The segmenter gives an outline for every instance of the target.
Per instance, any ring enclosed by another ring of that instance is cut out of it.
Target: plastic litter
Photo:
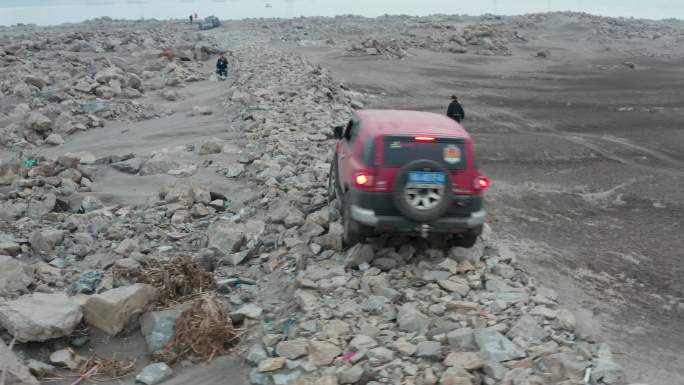
[[[25,167],[30,168],[36,167],[38,165],[38,161],[37,159],[29,158],[24,163]]]

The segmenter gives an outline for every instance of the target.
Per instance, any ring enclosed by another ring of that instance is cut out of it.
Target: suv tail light
[[[359,188],[365,188],[372,187],[374,184],[374,176],[368,173],[359,173],[355,175],[354,180],[354,184]]]
[[[491,186],[491,183],[489,179],[483,176],[478,176],[474,181],[474,188],[477,190],[485,190]]]
[[[431,142],[435,141],[435,137],[425,136],[417,136],[414,138],[416,142]]]

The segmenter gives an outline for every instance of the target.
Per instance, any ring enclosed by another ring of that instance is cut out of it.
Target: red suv
[[[346,127],[335,127],[336,151],[331,165],[328,189],[330,202],[337,198],[341,201],[345,244],[352,245],[364,241],[366,237],[389,232],[426,236],[432,233],[454,234],[456,246],[472,247],[481,233],[486,216],[483,206],[483,192],[491,183],[476,169],[471,138],[461,125],[448,117],[432,113],[409,111],[381,110],[363,110],[356,112]]]

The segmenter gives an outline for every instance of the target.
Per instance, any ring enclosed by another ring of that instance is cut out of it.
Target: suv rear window
[[[436,138],[432,141],[418,142],[414,137],[396,136],[385,136],[383,144],[383,164],[387,167],[400,167],[412,161],[419,159],[427,159],[439,162],[444,165],[447,169],[456,170],[465,168],[466,164],[465,147],[462,139],[450,138]]]

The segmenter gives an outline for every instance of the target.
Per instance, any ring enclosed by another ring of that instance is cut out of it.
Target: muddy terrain
[[[577,384],[587,376],[590,384],[684,384],[681,344],[684,338],[684,307],[682,219],[684,215],[684,113],[681,94],[684,23],[677,20],[651,21],[556,13],[510,17],[347,17],[224,22],[220,28],[202,32],[183,22],[97,20],[56,27],[17,26],[0,29],[0,264],[0,355],[7,384],[72,383],[80,374],[107,383],[212,383],[230,381],[236,384]],[[476,248],[447,248],[441,240],[382,237],[348,250],[342,248],[338,207],[327,203],[326,186],[333,144],[331,127],[345,122],[357,108],[415,109],[443,113],[454,92],[467,110],[464,125],[475,139],[479,167],[495,182],[487,197],[490,222]],[[217,52],[228,52],[229,77],[221,80],[212,74]]]

